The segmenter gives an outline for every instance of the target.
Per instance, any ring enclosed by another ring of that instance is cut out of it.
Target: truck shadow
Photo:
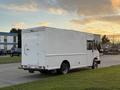
[[[83,68],[80,68],[71,70],[70,73],[78,72],[80,71],[83,72],[81,71],[91,70],[91,68],[87,67]]]
[[[51,77],[59,76],[62,75],[55,72],[48,72],[44,74],[38,73],[32,74],[24,76],[22,78],[30,80],[36,80],[43,79]],[[92,70],[89,68],[79,68],[81,69],[77,69],[69,70],[71,71],[67,74],[69,74],[77,72],[83,72],[87,70]]]

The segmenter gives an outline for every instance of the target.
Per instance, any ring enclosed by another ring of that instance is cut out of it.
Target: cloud
[[[31,28],[31,25],[33,27],[44,26],[48,26],[52,23],[46,22],[48,21],[44,21],[42,22],[31,24],[26,23],[22,22],[16,22],[12,24],[12,28],[22,29]]]
[[[75,23],[70,23],[71,28],[85,32],[88,32],[98,34],[103,34],[101,35],[108,34],[115,34],[120,33],[120,29],[119,31],[120,25],[115,23],[102,21],[92,21],[94,22],[87,23],[82,25],[80,21],[80,23],[73,22]]]
[[[111,4],[111,0],[52,0],[51,1],[51,3],[54,3],[53,1],[55,1],[56,4],[57,1],[57,5],[64,10],[68,11],[70,13],[75,13],[81,16],[82,15],[88,16],[91,15],[101,15],[113,13],[113,9]],[[49,0],[47,0],[49,1],[51,0]]]
[[[120,28],[118,25],[120,22],[120,0],[7,0],[6,2],[10,2],[8,3],[0,4],[0,8],[7,10],[14,11],[29,12],[43,11],[48,13],[43,13],[48,15],[49,19],[48,17],[49,20],[51,16],[50,14],[61,15],[66,15],[65,17],[61,17],[63,20],[61,18],[61,21],[63,21],[64,23],[64,18],[66,23],[68,19],[69,21],[70,19],[69,24],[71,24],[67,27],[75,27],[72,29],[76,28],[80,30],[80,29],[84,29],[85,31],[89,30],[88,31],[92,29],[94,31],[104,32],[106,28],[106,30],[107,34],[109,31],[107,31],[107,30],[111,30],[113,32],[111,28],[110,26],[113,26],[115,29]],[[41,22],[37,24],[40,26],[47,26],[51,24],[48,22]],[[56,23],[60,25],[61,22],[58,21],[58,23]],[[55,23],[52,25],[54,26],[57,24]],[[14,26],[19,26],[19,25],[20,24],[16,25]],[[24,24],[21,24],[20,26],[23,25],[24,27]],[[107,27],[107,29],[106,26],[109,26],[110,28]],[[38,14],[40,15],[41,12]],[[89,27],[93,26],[92,27],[92,28]],[[116,28],[114,27],[115,25],[116,27]],[[19,1],[19,3],[17,2]],[[45,19],[46,21],[46,18]]]
[[[115,16],[110,16],[99,18],[97,18],[97,20],[102,21],[109,22],[113,23],[120,24],[120,15],[113,15]]]
[[[46,21],[44,22],[40,22],[36,25],[43,26],[49,26],[50,24],[50,23]]]
[[[120,33],[120,29],[119,31],[120,26],[120,25],[119,25],[115,23],[109,22],[97,21],[92,23],[86,24],[86,26],[85,30],[88,31],[88,30],[92,32],[94,30],[96,30],[96,32],[102,32],[98,34],[115,34]],[[95,33],[95,32],[94,31],[94,33]]]
[[[15,4],[17,3],[9,4],[0,4],[0,8],[8,10],[16,11],[21,12],[35,12],[39,10],[39,7],[37,3],[32,1],[32,2],[25,3]]]
[[[52,14],[60,15],[64,15],[67,14],[67,11],[65,10],[61,7],[60,8],[58,4],[57,6],[57,1],[53,0],[33,0],[35,1],[31,0],[24,0],[24,2],[18,2],[20,3],[15,2],[11,2],[10,4],[10,2],[6,4],[0,4],[0,8],[2,9],[15,11],[20,12],[36,12],[42,10],[48,12]]]
[[[61,8],[49,8],[48,11],[53,14],[60,15],[66,15],[67,13],[68,12]]]
[[[28,28],[28,26],[23,22],[17,22],[13,24],[12,23],[12,28],[23,29]]]
[[[119,3],[119,0],[111,0],[113,1],[109,0],[26,0],[18,1],[21,3],[18,3],[13,0],[11,0],[15,2],[11,2],[11,5],[10,2],[6,4],[0,4],[0,8],[2,8],[10,10],[21,11],[38,11],[40,8],[40,10],[44,10],[49,12],[53,14],[57,14],[59,15],[69,13],[69,14],[73,13],[78,15],[81,16],[86,16],[105,15],[114,13],[114,8],[112,7],[115,7],[119,8],[119,4],[116,3]]]
[[[44,4],[42,5],[43,4],[39,5],[42,6],[40,7],[49,11],[52,11],[55,15],[58,12],[62,13],[63,11],[63,13],[66,12],[70,14],[77,14],[79,16],[91,16],[104,15],[115,14],[119,14],[120,12],[120,0],[44,0],[44,1],[42,0],[38,1]],[[50,8],[51,10],[48,9]]]
[[[120,0],[112,0],[112,6],[115,10],[116,9],[120,8]]]
[[[81,5],[79,5],[77,12],[78,15],[90,16],[101,15],[105,15],[113,13],[113,10],[111,5],[111,1],[109,0],[92,0],[88,2],[88,0],[79,0],[81,1]]]
[[[96,19],[92,18],[87,18],[83,19],[74,19],[70,20],[70,23],[76,25],[84,25],[88,23],[92,22]]]
[[[104,30],[98,29],[87,29],[83,31],[86,32],[96,34],[107,35],[105,34],[109,35],[107,34],[113,34],[113,32]]]
[[[90,16],[86,16],[81,19],[77,18],[79,19],[73,19],[69,21],[71,24],[79,25],[83,25],[87,24],[98,21],[109,22],[119,24],[120,22],[120,15],[118,14],[112,14],[110,15],[102,15]]]
[[[66,13],[66,12],[71,14],[72,13],[76,14],[80,16],[82,15],[83,16],[104,15],[115,13],[119,13],[113,11],[117,10],[115,11],[120,10],[120,0],[25,0],[19,1],[20,3],[15,2],[14,0],[10,0],[9,2],[10,3],[5,4],[4,2],[4,4],[0,4],[0,8],[11,10],[20,11],[38,11],[40,9],[44,10],[49,11],[53,14],[59,14],[63,13],[62,14]],[[10,1],[11,1],[12,1],[11,4]]]

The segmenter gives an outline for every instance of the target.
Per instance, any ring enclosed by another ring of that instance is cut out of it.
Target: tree
[[[18,48],[21,48],[21,41],[22,43],[21,38],[21,29],[12,28],[10,31],[10,33],[17,33],[18,35]]]
[[[21,29],[18,29],[18,48],[21,48],[21,43],[22,45],[21,41],[22,43],[21,34]]]
[[[10,31],[10,33],[18,33],[18,30],[16,28],[12,28]]]
[[[102,44],[105,44],[110,42],[109,38],[105,35],[102,37]]]

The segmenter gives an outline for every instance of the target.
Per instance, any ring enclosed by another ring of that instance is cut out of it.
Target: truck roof
[[[58,28],[50,27],[43,26],[39,27],[36,27],[25,29],[22,30],[23,34],[25,31],[26,33],[29,32],[35,32],[44,31],[49,29],[60,30],[67,31],[65,30],[70,31],[79,32],[87,34],[91,34],[93,33],[84,32],[75,30],[65,29]],[[92,34],[95,35],[100,35],[98,34]]]

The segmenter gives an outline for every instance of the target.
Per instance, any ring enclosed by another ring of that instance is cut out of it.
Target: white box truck
[[[87,67],[89,66],[93,68],[93,69],[95,68],[100,64],[99,53],[96,47],[94,40],[94,35],[89,33],[87,33],[71,30],[60,29],[48,27],[36,27],[38,28],[33,28],[27,29],[22,31],[22,57],[21,68],[25,70],[27,70],[32,73],[35,71],[39,71],[42,73],[43,73],[50,70],[55,70],[60,73],[65,74],[69,72],[69,70],[83,67]]]

